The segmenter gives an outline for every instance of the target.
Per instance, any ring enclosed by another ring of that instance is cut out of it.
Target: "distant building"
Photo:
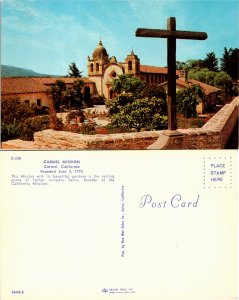
[[[45,106],[49,106],[49,102],[51,100],[47,92],[49,90],[50,86],[54,84],[56,80],[61,80],[65,82],[67,87],[71,87],[76,80],[80,79],[84,81],[84,88],[89,87],[92,94],[96,94],[95,86],[94,82],[92,82],[87,78],[65,78],[35,77],[34,78],[30,77],[7,77],[5,78],[1,78],[1,98],[5,100],[18,97],[21,102],[31,105],[35,105],[39,107]]]
[[[179,78],[176,79],[176,91],[179,91],[190,87],[193,85],[197,85],[201,87],[205,94],[206,98],[206,99],[197,105],[197,113],[201,114],[205,112],[209,107],[215,107],[218,94],[221,90],[219,88],[212,86],[209,85],[193,79],[189,79],[187,75],[187,72],[183,71],[182,71],[180,72],[179,73]],[[168,91],[168,82],[166,81],[163,83],[159,85],[163,87]]]
[[[4,100],[14,98],[19,98],[22,102],[30,105],[34,104],[38,106],[38,107],[43,106],[48,106],[49,96],[48,98],[47,91],[47,87],[32,78],[18,77],[14,77],[12,78],[1,78],[1,98]]]

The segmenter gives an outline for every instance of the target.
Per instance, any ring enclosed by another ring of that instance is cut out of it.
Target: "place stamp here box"
[[[1,299],[52,299],[93,299],[187,299],[236,299],[237,292],[237,151],[231,150],[214,151],[100,151],[94,152],[74,151],[70,152],[42,151],[2,151],[0,155],[1,165],[1,200]]]
[[[204,188],[217,188],[221,189],[226,188],[232,188],[233,180],[233,168],[237,167],[233,164],[233,160],[232,156],[217,156],[219,155],[205,158],[204,159],[203,165],[204,169]]]

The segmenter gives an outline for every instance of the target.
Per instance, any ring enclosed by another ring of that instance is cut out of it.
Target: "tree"
[[[199,81],[219,88],[222,90],[222,95],[224,101],[232,95],[233,86],[233,82],[231,77],[225,72],[216,72],[210,71],[207,69],[202,69],[200,70],[191,70],[189,73],[188,77]]]
[[[222,91],[222,96],[224,100],[226,100],[230,98],[232,93],[233,86],[233,82],[231,77],[225,72],[223,72],[221,71],[216,74],[214,78],[214,85],[221,89]]]
[[[157,87],[154,89],[149,87],[145,88],[145,83],[138,78],[128,75],[123,74],[116,79],[113,84],[114,91],[117,92],[117,97],[106,102],[109,109],[109,114],[111,117],[112,124],[120,127],[135,128],[138,132],[143,128],[150,130],[155,129],[162,129],[167,127],[167,116],[164,115],[166,99],[166,93],[161,88]]]
[[[118,77],[118,78],[114,80],[113,85],[113,91],[119,94],[122,93],[133,93],[135,97],[139,97],[145,85],[146,84],[137,77],[133,77],[135,76],[127,74],[123,74]]]
[[[167,128],[167,116],[162,115],[161,107],[162,103],[160,99],[154,97],[150,99],[146,98],[136,99],[130,103],[130,101],[125,105],[117,108],[119,112],[112,115],[112,124],[118,126],[116,127],[120,127],[135,128],[138,132],[143,128],[149,130],[157,129],[158,130]]]
[[[199,103],[205,99],[205,95],[202,89],[197,85],[193,85],[193,86],[183,90],[177,92],[176,97],[177,112],[183,115],[187,118],[194,117],[198,116],[197,115],[196,108]]]
[[[81,73],[83,73],[81,70],[80,72],[75,63],[76,62],[73,62],[69,65],[69,69],[67,77],[71,77],[80,78],[82,77]]]
[[[183,70],[185,67],[186,63],[184,62],[176,61],[176,69],[179,70]]]
[[[206,54],[206,58],[203,60],[203,64],[204,68],[206,68],[211,71],[217,72],[218,70],[218,58],[217,60],[215,53],[213,52],[211,52]]]
[[[83,108],[83,96],[82,89],[84,86],[84,81],[79,79],[75,81],[74,81],[72,86],[71,88],[67,88],[64,94],[65,100],[64,102],[68,108],[80,109]]]
[[[189,70],[194,69],[200,69],[204,67],[204,63],[203,60],[199,59],[198,60],[194,59],[189,59],[191,60],[187,60],[185,63],[184,68],[185,70],[185,68]]]
[[[80,109],[83,108],[83,96],[82,89],[84,86],[84,82],[85,81],[77,79],[79,80],[74,81],[72,89],[73,91],[74,96],[73,103],[74,103],[76,108]]]
[[[54,108],[57,110],[55,111],[59,111],[61,106],[63,103],[64,97],[64,93],[66,90],[66,85],[64,81],[62,80],[56,80],[54,84],[52,85],[48,91],[48,93],[51,97],[53,101],[54,105]]]
[[[167,95],[166,90],[162,87],[158,85],[154,85],[150,86],[151,85],[146,85],[142,92],[142,97],[143,97],[153,98],[154,97],[162,100],[161,107],[162,113],[163,115],[167,115]]]
[[[234,80],[238,79],[239,77],[239,50],[238,48],[232,49],[234,48],[230,48],[228,51],[226,47],[225,46],[223,57],[220,59],[221,63],[221,71],[223,71],[230,75]]]
[[[59,111],[61,107],[62,103],[63,94],[66,90],[66,85],[64,81],[60,80],[56,80],[55,84],[51,86],[49,90],[48,89],[48,93],[52,99],[53,100],[49,102],[50,118],[50,128],[53,130],[58,130],[59,128],[58,117],[57,119],[56,111]]]
[[[199,81],[210,85],[214,85],[214,78],[216,74],[216,72],[211,71],[206,68],[202,68],[204,69],[194,69],[189,71],[188,76],[189,78],[194,79]]]

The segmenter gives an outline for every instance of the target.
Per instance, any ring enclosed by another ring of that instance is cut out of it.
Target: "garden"
[[[52,99],[50,107],[43,107],[39,108],[35,106],[30,107],[26,104],[21,102],[18,98],[5,100],[2,101],[2,114],[1,127],[2,141],[14,139],[20,139],[28,141],[33,141],[35,132],[51,128],[52,129],[73,132],[81,134],[107,134],[167,129],[167,95],[164,89],[159,86],[148,86],[138,78],[125,74],[114,80],[113,89],[116,95],[115,99],[107,100],[102,96],[93,96],[89,94],[89,91],[82,93],[82,82],[78,81],[75,83],[72,90],[67,89],[65,85],[59,81],[48,91]],[[178,128],[201,127],[213,116],[213,112],[199,117],[196,112],[196,107],[199,102],[203,100],[205,96],[202,90],[197,86],[193,86],[177,93],[177,124]]]

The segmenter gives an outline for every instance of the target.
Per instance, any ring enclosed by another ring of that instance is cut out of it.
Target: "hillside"
[[[1,77],[59,77],[56,75],[50,75],[37,73],[34,71],[27,69],[15,67],[7,65],[1,65]]]

